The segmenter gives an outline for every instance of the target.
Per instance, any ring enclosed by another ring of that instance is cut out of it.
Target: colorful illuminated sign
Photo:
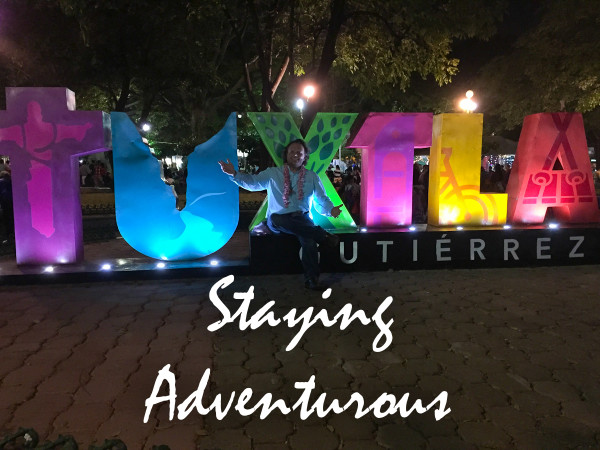
[[[553,209],[555,218],[561,221],[574,223],[597,222],[599,218],[597,199],[595,193],[582,116],[578,113],[545,113],[530,115],[525,118],[510,178],[507,186],[508,202],[508,218],[513,223],[542,223],[549,207]]]
[[[526,117],[507,194],[488,194],[479,192],[482,119],[481,114],[442,114],[433,118],[430,165],[429,204],[429,223],[433,225],[492,225],[505,223],[509,196],[508,214],[512,222],[543,223],[548,207],[553,209],[554,217],[564,222],[600,222],[581,114],[553,113]],[[78,157],[111,148],[108,117],[100,111],[75,111],[74,93],[64,88],[7,88],[7,111],[0,111],[0,153],[11,157],[17,260],[18,264],[71,263],[81,261],[83,255]],[[182,211],[177,210],[175,192],[161,178],[159,161],[154,157],[127,116],[122,113],[112,113],[117,224],[122,235],[133,248],[149,256],[164,260],[194,259],[205,256],[221,248],[231,237],[237,226],[239,211],[238,189],[220,169],[216,161],[226,159],[237,161],[235,113],[230,116],[224,128],[208,142],[197,147],[188,159],[187,204]],[[363,195],[365,223],[371,226],[395,226],[410,224],[410,191],[413,148],[428,145],[431,113],[409,114],[370,114],[351,146],[364,148]],[[305,138],[311,151],[308,168],[318,173],[334,203],[342,203],[324,172],[352,126],[357,114],[319,113]],[[284,145],[301,135],[288,113],[250,113],[251,117],[276,164],[280,165]],[[316,222],[327,228],[356,227],[348,211],[339,219],[330,219],[314,214]]]
[[[361,223],[368,226],[381,227],[391,227],[412,224],[413,172],[414,148],[431,147],[432,113],[370,113],[349,147],[363,148],[361,166]]]
[[[504,224],[506,220],[507,195],[480,193],[481,159],[481,149],[483,122],[483,114],[442,114],[434,116],[432,146],[430,155],[428,223],[432,225],[491,225]]]
[[[309,160],[306,167],[318,174],[325,188],[327,194],[335,206],[343,203],[334,187],[325,173],[336,152],[343,143],[357,115],[346,113],[318,113],[306,135],[305,140],[311,152]],[[257,129],[266,147],[277,166],[283,165],[282,153],[286,145],[293,140],[301,138],[301,134],[289,113],[247,113]],[[347,208],[342,209],[341,215],[337,218],[322,216],[312,207],[312,216],[315,223],[326,229],[337,228],[357,228]],[[267,206],[265,201],[254,218],[250,226],[250,230],[265,219]]]
[[[200,258],[218,250],[231,238],[237,226],[239,217],[239,190],[220,169],[217,160],[228,159],[237,164],[236,114],[232,113],[223,129],[204,144],[197,146],[192,154],[188,155],[186,205],[180,212],[176,207],[176,196],[172,187],[165,184],[161,177],[160,162],[152,155],[149,147],[144,143],[135,126],[126,114],[113,112],[111,116],[113,136],[113,156],[115,176],[115,203],[117,224],[121,234],[130,246],[148,256],[163,260],[176,260]]]
[[[79,200],[79,156],[108,150],[110,146],[110,134],[107,116],[102,111],[75,111],[75,94],[66,88],[6,88],[7,111],[0,111],[0,154],[10,156],[14,207],[16,258],[18,264],[73,263],[81,261],[83,257],[83,241],[81,207]]]

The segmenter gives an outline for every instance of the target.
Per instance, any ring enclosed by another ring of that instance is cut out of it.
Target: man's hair
[[[287,144],[282,154],[283,164],[287,163],[287,154],[289,147],[293,144],[298,143],[302,145],[304,149],[305,153],[305,158],[303,162],[304,167],[307,163],[310,155],[310,152],[308,147],[304,140],[300,139],[296,139]]]

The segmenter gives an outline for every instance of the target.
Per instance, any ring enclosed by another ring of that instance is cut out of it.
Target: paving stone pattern
[[[393,344],[382,353],[371,350],[378,326],[353,324],[348,328],[313,326],[293,351],[284,350],[299,328],[289,329],[285,324],[242,331],[232,323],[212,333],[205,328],[222,317],[207,296],[217,279],[0,287],[0,430],[3,435],[22,426],[35,428],[43,439],[54,439],[60,434],[73,434],[82,447],[118,436],[132,449],[148,449],[157,444],[168,444],[173,450],[202,449],[454,449],[592,449],[600,447],[600,349],[599,266],[484,270],[404,271],[377,273],[328,274],[325,278],[332,286],[332,296],[324,301],[319,292],[305,291],[299,275],[240,277],[219,295],[233,313],[241,301],[233,299],[233,292],[245,292],[253,285],[252,313],[274,299],[273,314],[282,318],[290,309],[325,308],[333,315],[349,302],[370,316],[388,295],[395,299],[382,318],[392,319]],[[293,405],[300,393],[293,383],[317,377],[312,400],[322,393],[344,404],[355,391],[363,395],[368,405],[384,392],[429,402],[442,391],[448,391],[449,414],[437,422],[432,411],[421,415],[354,418],[353,411],[301,420],[297,411],[284,415],[276,410],[262,421],[256,413],[246,417],[232,410],[220,421],[213,413],[203,416],[194,411],[184,420],[170,419],[167,403],[153,409],[148,423],[143,423],[145,399],[150,396],[158,371],[168,363],[177,377],[177,404],[194,392],[206,368],[212,370],[205,407],[221,392],[226,401],[231,393],[253,388],[252,406],[266,392]]]

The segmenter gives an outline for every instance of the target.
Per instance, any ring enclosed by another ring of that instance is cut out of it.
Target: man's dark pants
[[[298,239],[302,248],[302,262],[304,273],[305,281],[310,279],[317,280],[320,273],[319,268],[317,243],[323,243],[327,237],[327,232],[322,228],[314,224],[310,218],[308,212],[294,212],[287,214],[271,214],[267,220],[267,224],[270,229],[275,232],[280,232],[295,235]]]

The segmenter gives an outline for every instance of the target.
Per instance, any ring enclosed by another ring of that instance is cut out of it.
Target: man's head
[[[289,143],[284,150],[282,155],[284,163],[286,163],[293,169],[298,169],[302,166],[306,164],[309,158],[309,151],[304,140],[298,139]]]

